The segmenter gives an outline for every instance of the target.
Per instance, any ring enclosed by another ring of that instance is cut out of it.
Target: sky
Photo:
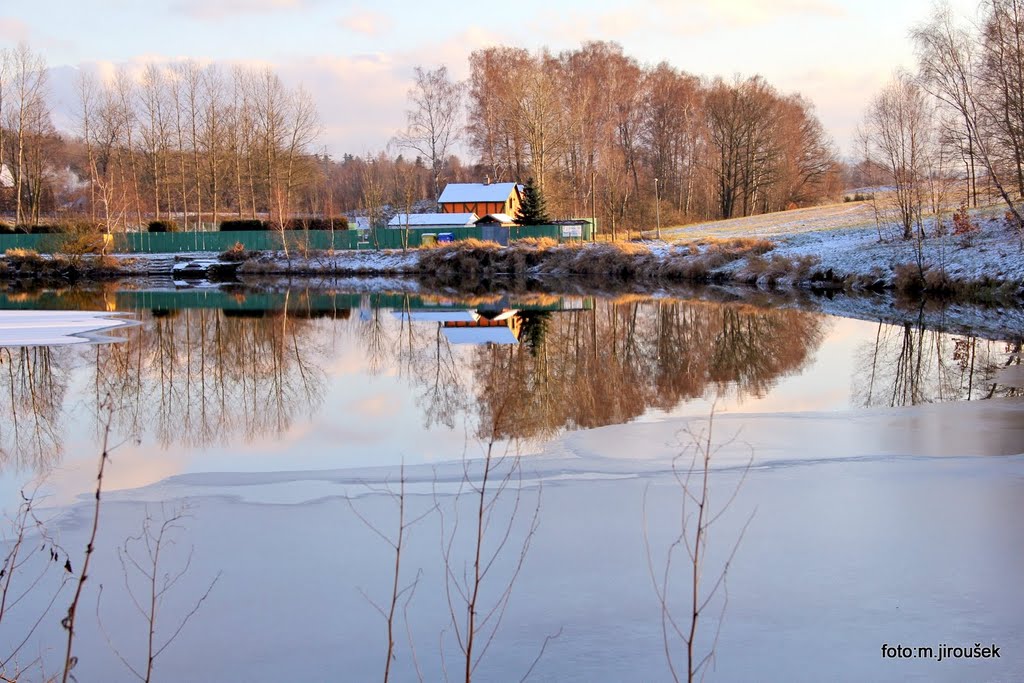
[[[444,64],[458,78],[468,77],[467,56],[475,49],[496,45],[565,50],[589,40],[614,40],[641,63],[653,65],[664,60],[683,71],[706,76],[762,75],[782,92],[800,92],[815,104],[820,118],[843,154],[851,154],[854,130],[868,101],[898,67],[912,68],[914,60],[907,32],[930,15],[933,0],[632,0],[521,0],[513,3],[332,0],[40,0],[34,2],[0,1],[0,48],[26,41],[51,67],[51,90],[57,126],[70,127],[74,118],[76,73],[83,68],[109,74],[117,64],[135,67],[191,58],[204,63],[271,65],[289,85],[303,84],[316,97],[323,126],[321,142],[332,156],[377,152],[404,125],[407,94],[416,65],[431,69]],[[955,12],[969,18],[976,17],[977,0],[950,0]]]

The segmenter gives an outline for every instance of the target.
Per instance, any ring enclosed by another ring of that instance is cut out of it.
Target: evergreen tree
[[[546,203],[541,189],[534,184],[534,178],[529,178],[524,188],[522,202],[514,221],[520,225],[540,225],[549,224],[551,220],[547,212]]]

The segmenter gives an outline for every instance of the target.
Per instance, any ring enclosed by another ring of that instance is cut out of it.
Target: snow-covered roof
[[[514,219],[508,215],[503,213],[497,213],[493,214],[489,214],[479,219],[476,223],[497,222],[503,225],[514,223]]]
[[[466,327],[447,327],[443,327],[443,333],[451,344],[482,344],[486,343],[503,344],[517,344],[518,341],[510,328],[506,326]]]
[[[448,183],[438,200],[439,203],[505,202],[517,186],[515,182],[485,184],[481,183]]]
[[[422,322],[454,322],[469,323],[474,322],[477,318],[472,311],[464,309],[460,310],[438,311],[413,311],[409,312],[399,311],[393,311],[394,317],[399,318],[407,317],[413,321]]]
[[[473,226],[478,216],[474,213],[435,213],[407,214],[401,213],[396,215],[389,221],[388,226],[392,228],[403,228],[407,225],[411,227],[460,227]]]

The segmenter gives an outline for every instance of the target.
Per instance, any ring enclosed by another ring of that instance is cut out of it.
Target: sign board
[[[561,228],[561,236],[564,238],[582,238],[582,225],[563,225]]]

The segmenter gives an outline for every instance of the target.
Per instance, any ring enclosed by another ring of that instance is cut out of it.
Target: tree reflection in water
[[[957,400],[973,400],[1020,395],[1020,389],[998,385],[995,374],[1001,368],[1020,361],[1021,341],[992,341],[968,335],[955,335],[928,328],[920,321],[896,325],[879,323],[873,343],[864,344],[857,352],[860,371],[853,377],[853,393],[856,403],[865,407],[880,406],[896,407]]]
[[[473,364],[481,435],[489,432],[496,406],[511,403],[500,429],[503,438],[546,437],[565,428],[590,428],[630,421],[652,408],[669,410],[690,399],[733,393],[738,397],[763,396],[780,377],[801,370],[823,338],[823,317],[797,310],[760,308],[736,304],[640,299],[599,303],[594,309],[557,313],[522,326],[529,336],[518,345],[481,347],[475,350]]]
[[[227,315],[219,310],[197,309],[153,316],[131,332],[124,343],[96,347],[94,384],[97,398],[109,393],[113,398],[120,431],[136,435],[151,427],[159,444],[198,447],[227,444],[237,440],[248,442],[288,430],[296,416],[310,416],[319,410],[324,393],[326,349],[313,331],[318,325],[308,317],[299,317],[286,310],[247,316]]]
[[[68,403],[81,403],[81,395],[68,396],[74,373],[85,373],[92,413],[107,394],[114,400],[117,432],[128,435],[150,434],[159,445],[202,448],[270,438],[321,412],[328,383],[326,368],[342,354],[357,360],[356,374],[397,374],[413,392],[425,428],[465,425],[483,440],[547,438],[565,429],[590,428],[626,422],[653,410],[669,411],[690,400],[714,396],[763,397],[780,378],[803,371],[824,339],[828,319],[813,312],[753,305],[631,296],[564,306],[559,298],[537,294],[509,304],[493,297],[467,302],[447,302],[447,310],[475,317],[476,323],[426,322],[416,311],[442,309],[427,296],[288,292],[278,295],[272,310],[244,307],[178,309],[153,307],[137,312],[141,325],[126,330],[124,343],[72,348],[0,348],[0,412],[0,454],[5,465],[42,472],[61,459]],[[922,324],[879,325],[874,341],[859,349],[852,394],[855,404],[897,406],[933,401],[982,398],[1014,391],[995,385],[996,369],[1019,358],[1020,346],[927,330]],[[453,326],[502,332],[517,343],[462,346],[453,343]]]
[[[65,394],[67,390],[71,365],[69,349],[60,347],[18,347],[14,348],[0,348],[0,404],[6,408],[6,413],[0,421],[0,472],[8,466],[20,471],[43,472],[60,460],[63,451],[61,418]]]

